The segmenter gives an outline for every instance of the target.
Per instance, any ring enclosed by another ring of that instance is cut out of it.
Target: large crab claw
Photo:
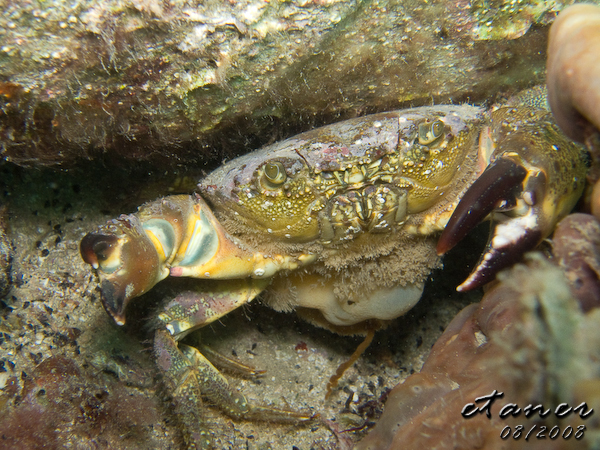
[[[278,255],[266,255],[246,249],[224,230],[203,200],[197,196],[178,195],[164,198],[141,206],[136,214],[122,216],[106,224],[97,232],[86,235],[81,242],[80,251],[83,259],[97,270],[101,280],[102,301],[107,311],[120,326],[125,323],[125,309],[130,300],[146,292],[167,276],[185,276],[208,279],[268,278],[282,268],[292,269],[311,260],[309,255],[299,255],[295,257]]]
[[[146,234],[139,219],[133,215],[123,215],[104,226],[97,232],[88,234],[81,240],[80,251],[83,260],[97,270],[101,279],[102,302],[109,315],[120,325],[125,324],[124,310],[130,299],[146,292],[155,284],[166,276],[161,268],[159,256],[150,239]]]
[[[483,145],[495,147],[491,164],[466,192],[457,206],[438,241],[437,254],[444,254],[458,243],[467,233],[488,216],[492,220],[493,228],[486,248],[477,265],[470,275],[456,290],[465,291],[481,286],[493,279],[498,271],[517,262],[524,253],[534,248],[551,233],[557,221],[571,210],[582,193],[587,168],[581,153],[585,150],[571,142],[559,131],[545,111],[524,108],[520,118],[512,124],[504,120],[508,116],[507,111],[497,111],[503,125],[497,129],[482,134],[482,141],[491,140]],[[538,121],[538,130],[529,126],[532,118]]]

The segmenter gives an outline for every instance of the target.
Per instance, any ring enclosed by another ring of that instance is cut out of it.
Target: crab
[[[208,324],[262,294],[265,302],[277,310],[294,310],[312,322],[346,334],[366,333],[381,327],[411,309],[420,298],[428,273],[440,263],[440,258],[482,220],[491,219],[493,226],[489,242],[477,266],[458,290],[471,290],[494,279],[497,272],[517,261],[552,232],[555,223],[572,209],[584,189],[587,166],[586,151],[560,133],[545,105],[545,91],[536,88],[490,110],[472,105],[428,106],[370,115],[318,128],[229,161],[200,181],[197,194],[168,196],[141,206],[135,214],[123,215],[84,237],[80,246],[82,257],[99,275],[103,306],[117,324],[124,325],[127,305],[168,276],[204,279],[197,292],[186,292],[168,301],[159,316],[154,345],[157,362],[188,428],[188,441],[199,447],[210,446],[210,432],[202,427],[198,399],[204,394],[231,416],[280,420],[309,420],[311,415],[249,403],[241,393],[231,390],[223,376],[198,349],[178,343],[187,333]]]

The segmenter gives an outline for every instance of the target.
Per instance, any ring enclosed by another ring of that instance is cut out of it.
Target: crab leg
[[[190,447],[209,448],[211,444],[210,430],[203,423],[201,403],[204,396],[234,418],[246,417],[255,419],[297,422],[312,419],[311,414],[248,403],[244,395],[230,388],[227,381],[211,363],[196,348],[176,343],[191,331],[214,321],[238,307],[251,301],[268,285],[273,274],[283,268],[292,269],[310,261],[310,255],[283,256],[252,251],[225,232],[201,197],[179,195],[168,197],[142,206],[136,214],[124,216],[107,224],[97,233],[90,233],[82,240],[80,249],[84,260],[96,269],[101,279],[102,300],[105,308],[118,324],[125,323],[125,308],[130,300],[146,292],[157,283],[169,275],[202,278],[199,292],[184,292],[168,302],[163,313],[159,314],[154,344],[154,352],[168,391],[172,396],[175,411],[181,419],[186,439]],[[253,370],[254,375],[262,372]]]
[[[270,406],[257,405],[249,402],[243,394],[231,388],[226,378],[213,366],[209,360],[193,347],[177,343],[170,334],[163,330],[157,330],[154,342],[154,351],[159,367],[164,375],[164,382],[172,396],[175,411],[182,422],[185,439],[189,447],[211,448],[211,433],[205,425],[200,413],[202,409],[202,397],[205,397],[231,417],[282,422],[293,422],[306,421],[314,418],[313,414],[275,408]]]
[[[211,447],[212,441],[211,434],[202,415],[200,378],[201,370],[193,370],[190,361],[181,353],[176,344],[166,331],[157,329],[154,342],[154,351],[158,366],[162,373],[166,389],[172,395],[174,411],[181,420],[186,445],[191,448],[207,449]]]
[[[587,169],[582,156],[583,149],[572,143],[558,131],[546,111],[523,108],[524,113],[513,123],[507,123],[508,111],[497,111],[497,122],[504,124],[492,133],[493,145],[501,140],[502,144],[492,153],[492,163],[472,185],[460,201],[438,241],[437,250],[440,255],[454,247],[472,229],[488,215],[492,221],[493,229],[485,251],[471,274],[456,290],[465,291],[478,287],[492,280],[498,271],[518,261],[524,253],[534,248],[551,233],[556,222],[570,211],[581,194]]]
[[[248,303],[268,286],[269,280],[261,280],[246,278],[238,280],[216,281],[204,282],[197,291],[184,291],[168,302],[164,310],[158,317],[163,326],[172,335],[175,340],[180,340],[191,331],[211,323],[244,304]]]

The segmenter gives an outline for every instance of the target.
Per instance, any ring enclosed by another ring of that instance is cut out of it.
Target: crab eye
[[[442,135],[444,131],[444,123],[439,119],[432,122],[423,122],[419,124],[418,135],[418,139],[420,144],[425,145],[432,143]]]
[[[287,179],[287,175],[284,167],[282,163],[278,162],[268,163],[264,166],[264,172],[263,179],[269,187],[277,187],[284,183]]]

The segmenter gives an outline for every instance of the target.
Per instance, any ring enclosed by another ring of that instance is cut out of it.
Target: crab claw
[[[458,287],[457,291],[467,291],[481,286],[494,279],[497,272],[519,261],[524,253],[533,249],[551,233],[557,221],[571,210],[582,192],[587,168],[581,153],[583,149],[567,140],[550,120],[548,113],[543,110],[523,108],[521,118],[499,130],[494,130],[493,145],[496,149],[492,157],[492,162],[479,178],[473,183],[459,202],[440,237],[437,247],[438,254],[444,254],[459,242],[480,222],[489,217],[494,225],[487,246],[477,265],[468,278]],[[507,116],[507,111],[500,110],[497,114],[503,119]]]
[[[168,197],[143,205],[136,214],[122,216],[101,227],[100,231],[86,235],[81,241],[80,252],[84,261],[96,269],[101,280],[102,302],[107,312],[112,316],[116,323],[121,325],[125,323],[125,309],[130,300],[145,293],[160,281],[170,275],[209,279],[235,279],[248,277],[268,280],[276,271],[283,269],[293,269],[313,261],[315,256],[303,254],[295,256],[272,254],[267,255],[249,250],[226,232],[219,223],[206,203],[199,197],[177,195]]]
[[[437,249],[438,254],[444,254],[458,243],[477,225],[493,211],[516,205],[519,198],[523,196],[523,182],[528,174],[525,168],[508,159],[501,158],[495,161],[469,189],[456,208],[438,242]],[[497,225],[477,266],[468,279],[459,286],[456,290],[465,291],[481,286],[492,280],[498,271],[518,261],[523,253],[532,249],[541,241],[542,235],[536,216],[537,212],[534,205],[530,205],[529,211],[522,217],[511,218]],[[527,196],[531,199],[535,198],[535,192],[543,191],[546,183],[545,175],[541,173],[531,179]]]
[[[202,270],[209,276],[209,270],[223,262],[223,256],[247,256],[235,251],[206,204],[201,199],[182,195],[168,197],[143,205],[136,214],[122,216],[104,225],[99,232],[86,235],[81,242],[80,251],[83,259],[98,271],[101,281],[102,301],[106,310],[119,325],[125,324],[125,309],[130,300],[145,293],[157,283],[169,275],[188,275],[191,269]],[[221,266],[221,272],[235,271],[235,267],[225,264]]]
[[[160,263],[158,254],[153,244],[144,231],[138,218],[133,215],[128,215],[111,222],[103,227],[100,233],[89,233],[82,240],[80,246],[80,252],[84,261],[97,270],[101,277],[102,302],[106,310],[116,323],[122,326],[125,322],[124,311],[130,299],[143,294],[163,278],[160,269]]]

